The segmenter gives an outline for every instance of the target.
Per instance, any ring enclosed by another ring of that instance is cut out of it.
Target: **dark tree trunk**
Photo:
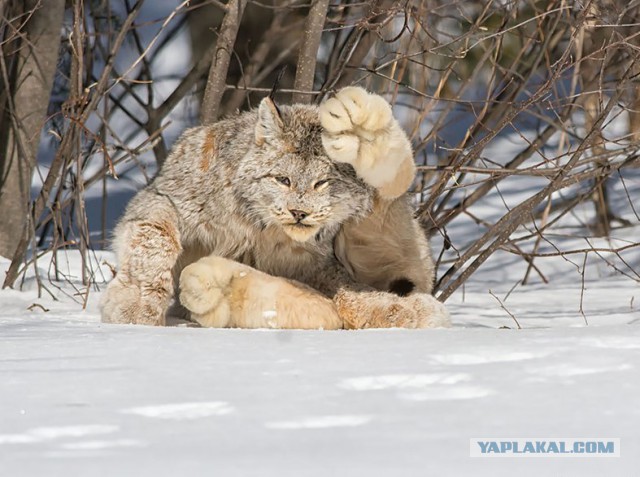
[[[0,2],[4,17],[17,28],[28,17],[18,36],[10,25],[1,24],[2,56],[0,67],[0,142],[0,256],[11,257],[28,223],[31,176],[35,165],[41,130],[45,122],[52,87],[57,64],[65,0],[27,0],[23,2]]]

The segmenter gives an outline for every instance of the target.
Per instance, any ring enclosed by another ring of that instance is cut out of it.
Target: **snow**
[[[526,286],[520,285],[528,266],[520,256],[500,249],[446,302],[454,323],[451,329],[413,330],[315,331],[197,329],[183,326],[160,328],[100,324],[98,302],[115,261],[111,252],[97,251],[89,257],[98,287],[81,285],[78,252],[59,253],[63,281],[50,280],[49,257],[41,257],[37,267],[47,289],[39,292],[32,267],[27,271],[20,290],[0,290],[0,476],[175,476],[190,475],[257,476],[445,476],[637,475],[640,468],[640,303],[640,249],[632,247],[620,253],[556,254],[593,247],[608,249],[636,243],[640,234],[637,214],[624,188],[635,198],[640,194],[640,170],[623,170],[624,181],[612,181],[610,197],[615,214],[637,225],[614,230],[610,239],[584,239],[593,210],[580,206],[545,234],[537,252],[551,255],[534,260],[540,274],[532,273]],[[582,437],[621,440],[621,458],[580,458],[490,459],[469,457],[470,438]],[[508,210],[545,185],[547,179],[514,175],[446,227],[452,245],[439,269],[440,277],[454,258]],[[107,229],[111,229],[132,194],[145,184],[155,169],[148,153],[139,159],[149,170],[129,162],[118,165],[119,180],[108,179]],[[152,67],[163,70],[155,101],[165,99],[187,68],[189,47],[186,35],[177,35],[178,43]],[[493,162],[504,163],[524,148],[532,130],[497,136],[484,152]],[[196,107],[187,99],[172,111],[164,137],[168,146],[186,126],[194,123]],[[101,236],[101,183],[86,191],[91,237]],[[121,117],[109,124],[133,148],[144,139]],[[140,15],[144,20],[164,17],[176,6],[173,0],[162,0]],[[444,144],[455,144],[455,135],[466,134],[468,117],[456,117],[456,126],[444,129]],[[567,141],[555,136],[545,147],[553,158]],[[140,25],[144,41],[150,40],[159,25]],[[51,147],[41,152],[40,171],[45,174]],[[615,138],[624,136],[621,120],[612,125]],[[432,242],[436,256],[443,244],[437,233]],[[117,58],[121,69],[126,69],[132,58]],[[529,252],[535,238],[517,244]],[[0,257],[0,277],[10,262]],[[487,176],[467,174],[469,184]],[[463,186],[455,192],[460,198],[469,191]],[[42,181],[35,177],[33,190],[36,194]],[[267,310],[265,318],[275,318],[275,311]],[[530,166],[544,156],[533,155]],[[520,228],[515,235],[532,232]]]
[[[615,254],[604,250],[637,243],[640,230],[633,206],[619,180],[610,189],[614,213],[637,225],[614,229],[610,238],[586,238],[591,211],[581,206],[544,234],[535,262],[537,269],[522,286],[528,262],[504,249],[494,253],[446,303],[453,319],[452,329],[414,330],[314,331],[197,329],[184,326],[160,328],[100,324],[98,303],[115,261],[111,252],[95,251],[89,257],[96,283],[88,289],[80,281],[80,255],[75,251],[58,253],[62,281],[53,280],[49,256],[40,257],[37,266],[45,289],[39,291],[32,266],[21,280],[22,290],[0,290],[0,476],[162,476],[185,475],[264,476],[356,476],[567,475],[636,475],[640,466],[640,325],[640,254],[637,246]],[[469,457],[471,438],[620,438],[621,456],[608,458],[487,459]],[[470,209],[474,218],[461,215],[446,229],[454,247],[444,254],[440,277],[454,258],[512,206],[531,194],[537,179],[515,177]],[[640,194],[640,170],[625,171],[626,186],[632,198]],[[496,138],[495,150],[507,155],[516,151],[512,138]],[[99,217],[98,201],[88,202],[89,215]],[[438,255],[443,239],[436,234],[432,246]],[[111,214],[121,213],[121,201],[111,202]],[[518,243],[523,250],[530,251],[535,238]],[[126,182],[111,191],[125,197]],[[10,262],[0,257],[0,276]],[[594,247],[601,251],[572,253]],[[266,318],[275,318],[275,312],[267,309]]]
[[[198,329],[181,326],[162,328],[100,324],[97,306],[101,291],[90,290],[86,311],[79,305],[86,291],[79,283],[79,256],[68,252],[67,282],[46,285],[59,296],[59,302],[38,294],[31,271],[26,274],[25,291],[1,290],[0,309],[0,476],[142,476],[185,475],[290,476],[363,475],[370,476],[459,475],[633,475],[640,466],[640,420],[638,367],[640,363],[640,321],[637,310],[638,283],[614,274],[586,279],[583,306],[588,326],[579,310],[581,284],[570,277],[554,276],[554,286],[540,284],[518,287],[504,299],[520,271],[514,263],[506,281],[489,267],[448,302],[454,324],[452,329],[413,330],[315,331]],[[621,439],[621,458],[580,458],[490,459],[469,457],[469,439],[479,437],[580,437]],[[109,277],[110,252],[97,252],[93,257],[96,276]],[[514,314],[523,329],[519,329],[488,289]],[[8,267],[8,260],[0,259],[0,270]]]

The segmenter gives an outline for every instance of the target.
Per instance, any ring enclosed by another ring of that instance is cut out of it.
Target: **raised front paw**
[[[390,105],[381,97],[370,93],[359,87],[348,87],[341,90],[334,96],[320,106],[320,120],[324,130],[322,137],[324,147],[330,157],[335,161],[349,163],[357,169],[366,164],[361,164],[363,158],[359,153],[362,143],[372,142],[381,135],[383,130],[391,124],[393,119]]]
[[[387,101],[380,96],[369,93],[360,87],[346,87],[320,106],[319,115],[323,129],[322,142],[328,156],[334,161],[351,164],[358,175],[366,182],[377,189],[383,197],[394,198],[404,193],[411,184],[415,171],[411,146],[408,139],[397,122],[393,117],[391,107]]]
[[[351,133],[371,140],[374,133],[389,126],[393,118],[390,105],[380,96],[369,93],[360,87],[347,87],[342,89],[332,98],[323,103],[320,108],[320,119],[323,127],[329,134]]]

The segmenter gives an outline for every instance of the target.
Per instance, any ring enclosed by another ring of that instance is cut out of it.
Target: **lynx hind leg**
[[[421,328],[450,327],[449,315],[444,305],[428,294],[417,293],[406,297],[401,297],[390,293],[374,291],[357,292],[348,290],[341,290],[334,298],[340,316],[343,320],[345,329],[382,328]]]
[[[342,89],[334,96],[320,106],[320,120],[324,130],[322,137],[323,145],[327,153],[333,161],[350,163],[362,179],[377,189],[382,197],[390,199],[400,196],[409,188],[414,179],[415,169],[410,142],[398,123],[393,117],[390,104],[380,96],[369,93],[360,87],[348,87]]]
[[[429,243],[424,232],[417,221],[413,217],[413,210],[405,196],[392,201],[376,200],[370,215],[355,223],[348,223],[344,225],[335,240],[335,254],[338,259],[350,272],[357,282],[366,284],[378,290],[390,291],[400,295],[406,295],[413,292],[431,293],[435,274]]]
[[[191,311],[193,320],[206,327],[272,328],[305,329],[342,329],[342,322],[338,315],[333,302],[316,291],[294,281],[272,276],[240,263],[217,256],[208,256],[185,268],[180,277],[180,300],[185,307]]]
[[[174,288],[172,270],[181,252],[180,238],[172,212],[160,209],[154,211],[151,217],[141,220],[126,220],[118,225],[114,244],[119,266],[116,277],[109,284],[101,301],[102,321],[109,323],[159,325],[165,325],[165,313],[171,301]]]

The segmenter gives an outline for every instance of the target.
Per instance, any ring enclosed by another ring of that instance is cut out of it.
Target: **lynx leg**
[[[418,222],[413,217],[412,208],[406,198],[402,197],[392,201],[376,199],[371,214],[360,221],[345,224],[335,239],[335,253],[337,258],[347,269],[357,282],[365,284],[382,291],[395,291],[395,284],[405,282],[409,285],[409,292],[431,293],[435,274],[433,261],[428,241]]]
[[[352,291],[343,289],[338,292],[334,298],[339,315],[344,321],[344,329],[381,328],[399,327],[404,328],[422,328],[445,327],[450,326],[449,314],[443,304],[430,295],[418,293],[405,297],[401,297],[390,293],[375,291]]]
[[[272,276],[240,263],[216,256],[208,256],[184,268],[180,278],[180,301],[192,314],[192,318],[203,326],[208,327],[315,329],[342,329],[342,323],[331,300],[312,289],[294,281]]]
[[[116,230],[115,247],[119,265],[119,269],[115,278],[108,286],[101,303],[103,322],[141,324],[161,326],[165,324],[165,313],[170,303],[173,293],[173,283],[172,270],[181,252],[180,238],[173,211],[152,203],[145,209],[152,211],[147,218],[131,220],[126,217],[118,226]]]

